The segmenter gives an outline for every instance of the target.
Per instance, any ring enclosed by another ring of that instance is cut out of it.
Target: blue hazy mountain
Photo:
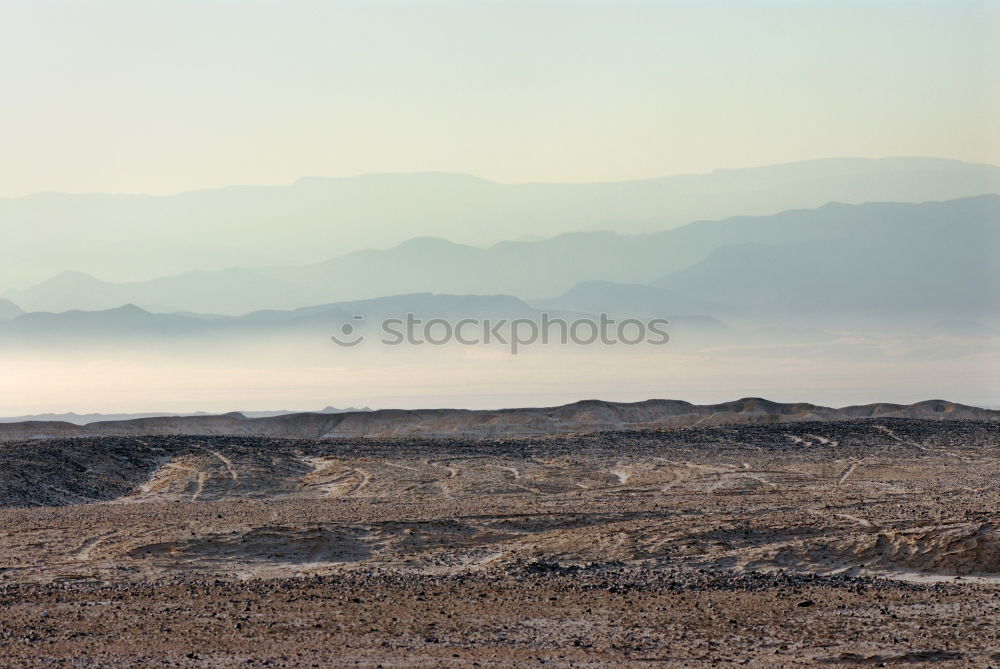
[[[712,302],[692,298],[677,292],[642,284],[622,284],[605,281],[587,281],[576,285],[561,296],[531,301],[532,306],[542,309],[587,313],[605,313],[613,316],[638,318],[645,317],[674,317],[681,315],[717,314],[726,310],[725,306]]]
[[[302,333],[325,337],[348,323],[360,331],[377,326],[382,320],[410,315],[423,320],[442,319],[453,321],[463,318],[530,318],[539,316],[539,310],[512,296],[441,295],[421,293],[312,306],[291,310],[260,310],[240,316],[214,316],[207,318],[198,314],[154,313],[131,304],[107,310],[26,313],[0,324],[0,340],[11,343],[38,344],[57,342],[175,341],[203,337],[255,337]]]
[[[8,300],[0,298],[0,321],[9,320],[24,313],[24,312],[19,306]]]
[[[1000,192],[1000,167],[933,158],[838,158],[652,179],[592,184],[501,184],[462,174],[379,174],[345,178],[305,178],[289,186],[220,188],[167,196],[43,193],[0,201],[0,237],[7,242],[0,250],[0,291],[27,286],[71,268],[114,281],[130,281],[195,270],[310,263],[362,249],[390,247],[417,236],[439,237],[478,247],[512,239],[550,237],[574,231],[603,229],[629,235],[672,228],[697,220],[746,215],[768,215],[795,208],[814,208],[831,201],[858,203],[874,201],[921,202]]]
[[[307,306],[421,292],[446,294],[509,295],[531,300],[569,295],[559,308],[592,310],[601,301],[629,304],[632,309],[713,315],[733,310],[757,313],[866,312],[925,312],[935,320],[973,318],[996,311],[1000,241],[1000,195],[988,195],[942,202],[906,203],[829,204],[814,210],[794,210],[770,216],[699,222],[668,231],[630,236],[607,232],[572,233],[541,241],[505,242],[483,249],[432,238],[414,239],[387,250],[359,251],[311,265],[192,272],[143,282],[110,283],[77,272],[65,273],[25,290],[9,292],[7,296],[27,310],[107,309],[130,303],[155,312],[194,312],[235,315],[262,309],[289,310]],[[608,283],[645,285],[631,288],[609,287]]]
[[[1000,315],[1000,254],[1000,198],[987,197],[915,206],[876,204],[857,207],[832,203],[803,218],[803,226],[836,226],[841,234],[751,240],[723,245],[695,265],[673,272],[655,282],[655,286],[697,299],[721,303],[746,313],[806,317],[819,314],[859,317],[932,314],[939,318],[966,318],[977,315]]]

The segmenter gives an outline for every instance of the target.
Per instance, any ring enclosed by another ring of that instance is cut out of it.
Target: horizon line
[[[370,177],[443,176],[465,177],[501,186],[529,186],[536,185],[571,186],[616,184],[653,181],[676,178],[708,176],[721,173],[783,167],[810,163],[844,161],[863,161],[870,162],[894,160],[917,160],[950,162],[979,167],[987,167],[1000,169],[1000,165],[932,155],[892,155],[878,157],[856,156],[834,156],[732,167],[718,168],[703,172],[682,172],[662,175],[601,181],[499,181],[468,172],[439,170],[409,171],[362,172],[344,176],[304,175],[284,184],[266,183],[253,184],[240,183],[194,188],[158,194],[129,191],[70,191],[48,190],[34,191],[18,195],[0,195],[0,201],[11,201],[51,195],[79,197],[97,196],[158,198],[167,198],[191,194],[232,189],[273,189],[290,188],[305,181],[345,181]]]

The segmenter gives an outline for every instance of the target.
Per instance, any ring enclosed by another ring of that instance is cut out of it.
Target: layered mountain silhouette
[[[431,319],[457,320],[464,318],[537,318],[540,312],[517,298],[509,296],[442,295],[421,293],[312,306],[291,310],[261,310],[238,316],[173,313],[154,313],[131,304],[107,310],[28,313],[0,324],[0,342],[33,344],[102,341],[112,342],[133,340],[142,341],[165,340],[172,341],[205,336],[260,336],[304,333],[324,339],[348,323],[359,332],[375,330],[384,319],[405,317],[409,313],[425,322]]]
[[[351,337],[362,335],[381,341],[389,335],[381,324],[387,319],[398,319],[392,327],[395,332],[403,331],[400,321],[410,315],[418,322],[413,331],[422,339],[423,326],[433,319],[442,319],[453,324],[462,319],[476,319],[497,326],[502,345],[509,333],[507,324],[516,319],[527,319],[540,324],[543,311],[553,319],[560,318],[569,323],[578,318],[588,318],[597,323],[602,312],[617,318],[668,318],[671,341],[676,345],[707,344],[733,340],[738,333],[712,316],[655,311],[656,303],[651,303],[645,312],[624,305],[620,311],[590,310],[575,308],[560,308],[557,300],[543,309],[511,296],[448,295],[419,293],[314,306],[290,310],[262,310],[239,316],[230,316],[184,313],[152,313],[131,304],[102,311],[32,312],[0,324],[0,345],[40,348],[53,347],[79,350],[84,346],[114,347],[128,345],[140,348],[155,345],[169,346],[192,342],[223,344],[245,343],[266,344],[276,338],[304,338],[314,344],[325,342],[345,326],[351,326]],[[663,292],[656,288],[639,286],[653,293]],[[441,336],[440,326],[434,336]],[[614,284],[607,286],[614,293]],[[626,291],[635,287],[622,286]]]
[[[95,311],[73,310],[59,313],[41,312],[31,312],[0,324],[0,337],[9,341],[24,341],[38,343],[47,341],[58,342],[79,341],[93,338],[102,339],[113,339],[127,337],[166,337],[173,338],[204,333],[210,329],[211,321],[185,315],[152,313],[129,303],[114,309]]]
[[[312,262],[366,248],[391,246],[420,235],[443,237],[462,244],[487,245],[507,239],[549,237],[574,231],[602,229],[629,235],[666,229],[701,219],[718,219],[738,215],[768,215],[795,208],[814,208],[831,201],[854,203],[877,201],[920,202],[1000,192],[1000,167],[933,158],[840,158],[623,182],[587,184],[500,184],[462,174],[381,174],[339,179],[310,178],[280,187],[232,187],[160,197],[140,195],[42,193],[14,199],[0,199],[0,237],[8,242],[0,251],[0,288],[24,287],[70,267],[117,282],[189,271]],[[230,282],[249,281],[255,289],[254,276],[229,273]]]
[[[532,302],[535,307],[579,311],[630,311],[635,314],[768,315],[825,313],[832,316],[898,313],[922,315],[935,320],[978,318],[1000,311],[1000,267],[992,260],[1000,255],[1000,195],[985,195],[942,202],[904,203],[829,204],[814,210],[795,210],[769,216],[698,222],[665,232],[627,236],[609,232],[574,233],[536,242],[505,242],[483,249],[432,238],[414,239],[384,251],[357,251],[314,265],[194,272],[142,282],[110,283],[77,272],[65,273],[28,289],[7,293],[14,302],[32,311],[101,310],[132,303],[150,311],[239,314],[261,309],[289,310],[314,305],[418,292],[484,295],[512,295]]]
[[[655,281],[655,286],[702,300],[719,302],[753,313],[805,316],[821,312],[869,317],[881,314],[933,314],[942,318],[1000,313],[1000,293],[993,288],[1000,284],[1000,265],[994,260],[1000,250],[1000,198],[988,197],[940,203],[929,203],[904,210],[895,205],[873,204],[857,207],[832,203],[815,212],[813,222],[822,225],[823,219],[844,229],[844,236],[798,240],[778,245],[756,241],[728,244],[713,251],[704,261]]]

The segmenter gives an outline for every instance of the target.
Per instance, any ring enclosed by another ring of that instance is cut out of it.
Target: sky
[[[1000,3],[993,1],[679,1],[384,2],[209,0],[187,1],[3,0],[0,14],[0,196],[13,197],[40,191],[168,193],[234,184],[285,184],[304,176],[347,176],[369,172],[461,171],[501,182],[576,182],[622,180],[835,156],[936,156],[1000,164]]]

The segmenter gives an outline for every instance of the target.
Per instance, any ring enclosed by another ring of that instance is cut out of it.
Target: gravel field
[[[995,421],[880,419],[610,432],[521,439],[291,439],[208,436],[95,437],[0,443],[0,666],[571,666],[832,665],[1000,666],[1000,424]]]

